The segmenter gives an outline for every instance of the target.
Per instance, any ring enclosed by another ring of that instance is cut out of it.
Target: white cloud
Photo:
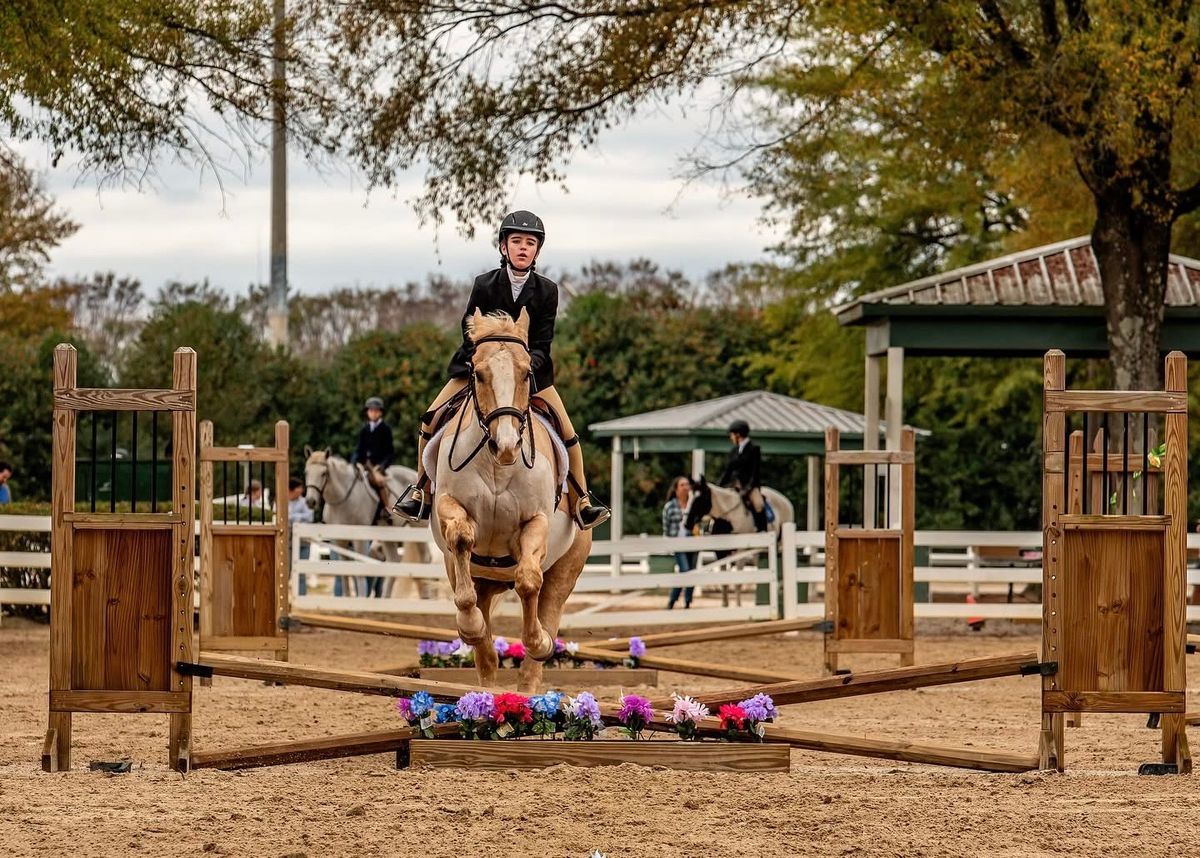
[[[642,256],[697,277],[729,262],[759,259],[778,236],[758,223],[759,202],[742,198],[725,199],[713,185],[698,184],[685,188],[673,175],[679,156],[694,144],[705,121],[700,111],[661,110],[641,117],[605,137],[597,148],[580,154],[567,169],[567,190],[520,181],[511,195],[513,207],[534,209],[547,222],[548,244],[542,262],[549,269],[574,268],[594,259],[622,261]],[[107,270],[137,276],[152,290],[169,279],[196,280],[206,277],[219,286],[236,291],[268,277],[269,231],[269,171],[266,162],[256,163],[243,181],[226,181],[224,195],[213,178],[179,166],[165,167],[152,191],[103,190],[66,168],[48,169],[44,151],[25,149],[32,164],[46,170],[48,186],[83,228],[57,250],[52,260],[53,273],[71,275]],[[415,175],[393,196],[381,191],[369,195],[348,168],[322,173],[293,156],[289,167],[289,277],[293,288],[312,293],[351,283],[383,285],[421,279],[434,271],[462,280],[496,263],[487,227],[467,242],[451,226],[419,228],[407,200],[418,192],[420,177]]]

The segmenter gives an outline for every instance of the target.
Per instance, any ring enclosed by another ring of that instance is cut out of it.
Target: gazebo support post
[[[623,536],[623,493],[624,457],[620,435],[613,435],[612,440],[611,465],[611,505],[612,513],[610,521],[610,538],[616,544]],[[614,552],[610,558],[612,566],[611,576],[616,578],[621,576],[622,556]]]
[[[888,347],[887,352],[887,379],[886,414],[887,439],[886,450],[900,450],[903,424],[904,347]],[[893,520],[886,523],[887,527],[899,527],[901,487],[899,479],[892,480],[889,472],[888,487],[890,494],[889,508]]]
[[[865,424],[862,444],[863,450],[875,450],[879,448],[881,375],[882,361],[881,356],[868,354],[866,358],[865,372],[864,409]],[[875,512],[878,507],[876,500],[876,484],[867,478],[864,482],[864,527],[870,529],[876,528]]]
[[[811,531],[817,531],[820,527],[819,515],[821,506],[820,491],[820,481],[822,476],[820,456],[810,455],[806,457],[807,469],[806,530]]]

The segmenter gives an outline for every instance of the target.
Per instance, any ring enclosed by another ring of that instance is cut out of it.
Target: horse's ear
[[[325,456],[327,460],[332,456],[332,449],[329,447],[327,447],[324,452]]]
[[[469,318],[467,322],[467,327],[468,335],[473,339],[474,339],[477,326],[481,323],[484,317],[483,314],[477,307],[474,312]]]
[[[523,337],[528,338],[530,323],[530,318],[526,308],[522,308],[516,322],[517,327]]]
[[[312,449],[309,445],[305,445],[303,452],[304,457],[306,460],[311,457]]]

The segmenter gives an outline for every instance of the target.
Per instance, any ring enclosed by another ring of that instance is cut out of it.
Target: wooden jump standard
[[[224,676],[389,696],[425,691],[438,700],[452,701],[476,687],[401,677],[327,669],[223,655],[202,653],[199,664],[180,664],[180,670],[191,675]],[[878,740],[798,730],[766,724],[764,743],[814,750],[903,761],[1005,772],[1026,771],[1037,768],[1037,756],[918,745],[901,741]],[[550,765],[565,761],[555,748],[563,742],[465,742],[412,740],[410,750],[412,763],[458,765],[479,762],[491,745],[510,762],[519,754],[528,764]],[[315,748],[312,741],[305,743],[282,743],[223,752],[220,756],[196,754],[197,766],[208,764],[239,768],[335,756],[329,742]],[[371,742],[402,741],[402,737],[389,730],[391,739],[374,734],[359,734],[356,747],[367,747]],[[723,736],[718,719],[709,718],[697,725],[703,736]],[[685,743],[671,743],[676,753],[668,764],[673,766],[696,747]],[[607,724],[617,723],[618,705],[601,704],[601,714]],[[672,728],[664,720],[657,720],[650,725],[664,730]],[[620,743],[621,747],[655,745],[659,742]],[[598,747],[607,747],[611,753],[617,744],[600,743]],[[747,751],[760,746],[733,746]],[[303,756],[311,752],[321,757]],[[358,753],[376,753],[372,749]]]
[[[826,551],[825,597],[826,617],[832,628],[825,638],[825,664],[829,673],[837,673],[840,654],[897,653],[902,667],[914,664],[914,618],[915,432],[909,428],[902,429],[900,450],[841,451],[838,429],[826,428],[825,491]],[[863,527],[846,526],[840,520],[840,468],[861,466],[865,485]],[[875,486],[880,466],[886,475],[884,521],[876,523]],[[898,491],[893,491],[892,467],[899,469]],[[899,508],[891,508],[893,495]]]
[[[77,388],[77,353],[73,345],[59,344],[54,352],[50,670],[48,727],[40,760],[45,771],[67,771],[71,764],[72,715],[77,712],[169,714],[169,756],[174,766],[187,764],[191,724],[192,678],[175,667],[193,653],[193,571],[197,360],[192,348],[175,350],[171,388],[155,390]],[[116,512],[118,432],[119,422],[129,426],[131,511]],[[89,435],[91,453],[89,475],[91,511],[77,512],[76,447],[87,449]],[[97,465],[107,460],[111,495],[106,510],[97,510]],[[169,491],[158,497],[158,452],[172,450]],[[110,435],[104,459],[97,459],[97,413],[109,414]],[[149,464],[142,453],[141,464],[151,475],[150,499],[138,495],[139,448],[152,447]]]
[[[1043,660],[1058,662],[1059,672],[1043,679],[1040,767],[1065,769],[1064,738],[1065,715],[1081,712],[1123,712],[1156,714],[1162,731],[1162,763],[1142,770],[1190,772],[1192,764],[1186,736],[1185,713],[1187,470],[1187,362],[1182,352],[1166,356],[1163,391],[1079,391],[1066,389],[1065,355],[1054,349],[1044,357],[1043,492]],[[1133,480],[1114,480],[1116,508],[1103,490],[1101,509],[1094,508],[1088,470],[1094,454],[1105,472],[1110,452],[1082,455],[1082,435],[1075,452],[1079,453],[1078,491],[1072,485],[1075,472],[1069,453],[1070,413],[1082,411],[1084,436],[1088,434],[1088,416],[1102,415],[1103,443],[1110,442],[1113,422],[1122,460],[1141,460],[1150,472],[1148,445],[1156,421],[1164,422],[1166,447],[1161,467],[1163,498],[1160,515],[1142,487],[1138,497],[1131,491]]]

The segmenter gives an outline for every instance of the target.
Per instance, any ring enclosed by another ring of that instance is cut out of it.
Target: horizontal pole
[[[862,450],[860,451],[838,451],[826,453],[825,459],[828,464],[847,465],[874,465],[911,464],[915,462],[915,455],[912,451]]]
[[[759,693],[770,695],[777,706],[914,689],[1013,676],[1035,669],[1039,662],[1036,653],[1020,653],[1012,655],[969,659],[953,662],[888,669],[816,679],[801,680],[698,694],[697,699],[711,707],[738,702]],[[656,707],[671,706],[670,700],[663,699],[653,702]]]
[[[1044,712],[1150,713],[1185,713],[1185,695],[1184,691],[1174,692],[1088,692],[1043,690],[1042,707]]]
[[[56,390],[54,396],[54,409],[81,411],[195,411],[195,392],[191,390],[154,389],[66,388]]]
[[[54,712],[147,713],[187,713],[191,711],[191,696],[188,692],[104,690],[51,690],[49,694],[49,710]]]
[[[223,636],[201,637],[200,645],[203,650],[210,651],[280,651],[288,649],[288,637],[282,632],[278,637],[266,636]]]
[[[289,614],[289,621],[296,621],[312,627],[397,637],[416,640],[431,640],[445,642],[456,641],[459,637],[455,630],[443,628],[403,624],[384,621],[294,611]]]
[[[1164,531],[1170,527],[1171,515],[1098,515],[1062,514],[1060,518],[1060,527],[1064,530],[1129,530]]]
[[[647,655],[637,659],[638,666],[660,669],[682,674],[711,677],[750,682],[777,682],[797,678],[792,674],[729,665],[682,660],[652,655]],[[579,647],[578,656],[602,663],[622,664],[627,655],[593,647]]]
[[[167,529],[183,523],[180,517],[177,513],[92,513],[68,512],[63,514],[63,519],[79,528],[98,529],[128,525],[135,528],[148,529]]]
[[[1107,453],[1107,468],[1110,476],[1116,476],[1122,473],[1139,473],[1143,471],[1143,458],[1140,452],[1131,452],[1128,457],[1121,453]],[[1105,468],[1105,455],[1100,453],[1090,453],[1087,458],[1089,476],[1101,477]],[[1063,473],[1065,457],[1061,452],[1045,453],[1044,459],[1046,470],[1056,473]],[[1151,474],[1163,472],[1161,467],[1151,466],[1147,469]],[[1079,457],[1072,457],[1071,462],[1076,468],[1081,466]]]
[[[224,770],[239,770],[267,766],[395,752],[399,750],[413,738],[414,731],[407,727],[393,730],[361,733],[313,739],[283,742],[215,751],[193,751],[191,755],[191,769],[213,768]],[[457,724],[439,725],[439,729],[451,725],[456,733],[459,728]]]
[[[681,631],[650,634],[640,636],[641,641],[649,647],[660,648],[700,642],[709,642],[761,636],[787,632],[813,630],[820,627],[822,622],[809,619],[785,619],[715,626]],[[631,638],[617,638],[594,643],[593,646],[605,649],[627,650]]]
[[[875,528],[860,528],[840,527],[834,531],[838,539],[889,539],[900,540],[904,532],[899,529]]]
[[[858,653],[910,653],[914,651],[914,642],[910,639],[839,639],[831,637],[825,640],[825,651],[851,654]]]
[[[209,652],[201,652],[199,662],[189,667],[189,672],[210,671],[212,675],[325,689],[353,693],[394,697],[424,691],[442,701],[455,701],[465,693],[481,690],[477,685],[458,684],[358,671],[348,671],[300,665],[272,660],[248,658]]]
[[[242,523],[244,524],[222,523],[212,525],[212,534],[218,535],[273,538],[278,535],[278,527],[273,521],[269,520],[266,524],[256,523],[252,524]],[[254,514],[259,515],[260,511],[255,509]]]
[[[1052,391],[1048,390],[1043,393],[1046,412],[1098,412],[1121,413],[1128,412],[1173,413],[1187,413],[1188,405],[1186,392],[1152,391],[1086,391],[1080,390]]]
[[[288,457],[286,450],[281,450],[271,447],[257,448],[211,447],[212,448],[201,448],[199,458],[203,462],[275,462],[286,461]]]
[[[542,681],[548,687],[574,686],[587,688],[609,686],[633,687],[642,686],[655,686],[659,683],[657,669],[612,667],[608,668],[562,668],[544,667]],[[421,678],[447,682],[473,683],[478,681],[477,669],[473,667],[465,668],[433,668],[413,667],[399,672]],[[496,681],[499,686],[513,686],[518,682],[519,668],[499,668],[496,673]],[[391,674],[394,670],[380,670],[379,673]]]

